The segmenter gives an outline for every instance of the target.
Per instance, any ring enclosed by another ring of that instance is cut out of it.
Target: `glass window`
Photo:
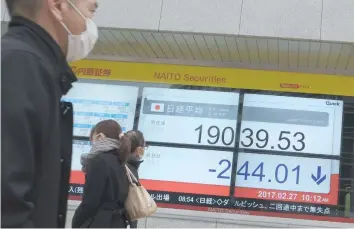
[[[70,195],[75,199],[79,198],[83,191],[84,178],[80,166],[80,155],[89,150],[89,129],[102,119],[114,119],[122,125],[124,130],[138,129],[143,132],[149,146],[140,170],[141,183],[147,188],[154,199],[161,207],[178,208],[206,211],[270,216],[346,222],[353,222],[354,200],[351,196],[354,179],[354,98],[336,96],[222,88],[96,80],[81,80],[64,99],[74,103],[74,130],[75,136]]]

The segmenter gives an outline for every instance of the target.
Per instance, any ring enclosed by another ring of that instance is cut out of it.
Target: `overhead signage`
[[[331,100],[268,95],[250,94],[246,94],[244,98],[242,120],[241,127],[240,148],[262,150],[279,151],[301,153],[321,154],[339,156],[340,154],[343,107],[343,101]]]
[[[62,99],[65,101],[69,101],[73,103],[74,115],[74,136],[81,136],[88,137],[92,127],[102,120],[112,119],[118,122],[122,127],[124,131],[132,129],[134,120],[138,93],[138,87],[113,85],[104,84],[82,83],[74,83],[73,89]]]
[[[189,144],[234,147],[236,134],[236,129],[239,97],[238,93],[228,92],[198,91],[175,89],[153,88],[144,88],[143,93],[141,111],[139,121],[139,128],[145,135],[146,141]]]
[[[173,65],[167,64],[140,63],[92,60],[82,60],[71,63],[72,68],[75,74],[81,78],[108,80],[136,82],[159,83],[167,84],[184,85],[246,89],[266,90],[301,93],[335,95],[354,96],[354,77],[334,75],[287,72],[243,69],[197,66]]]

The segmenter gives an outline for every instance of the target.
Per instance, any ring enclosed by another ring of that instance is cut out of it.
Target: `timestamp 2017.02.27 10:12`
[[[257,194],[258,198],[274,200],[282,200],[295,201],[299,201],[303,202],[304,201],[320,203],[328,203],[329,199],[320,195],[310,194],[301,194],[289,192],[281,192],[273,191],[259,190]]]

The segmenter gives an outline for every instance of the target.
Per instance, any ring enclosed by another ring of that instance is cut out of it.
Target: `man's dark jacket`
[[[64,55],[57,43],[45,30],[36,24],[22,17],[14,17],[10,23],[8,31],[1,39],[1,187],[1,227],[64,227],[65,223],[72,150],[72,135],[73,117],[72,104],[60,102],[61,97],[68,92],[76,78],[68,64]]]

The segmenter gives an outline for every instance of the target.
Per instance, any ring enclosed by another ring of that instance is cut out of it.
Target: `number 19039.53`
[[[304,132],[297,132],[293,133],[289,131],[282,131],[274,133],[272,130],[270,135],[270,131],[265,129],[260,129],[256,130],[249,128],[244,128],[241,132],[241,139],[240,143],[241,147],[249,148],[268,149],[287,151],[288,150],[293,150],[299,152],[304,151],[306,147],[306,138]],[[219,145],[220,143],[225,146],[231,146],[234,142],[236,133],[234,128],[230,127],[220,127],[213,125],[207,128],[204,133],[204,126],[200,124],[195,130],[198,134],[197,142],[201,144],[204,138],[208,144],[213,145]]]

